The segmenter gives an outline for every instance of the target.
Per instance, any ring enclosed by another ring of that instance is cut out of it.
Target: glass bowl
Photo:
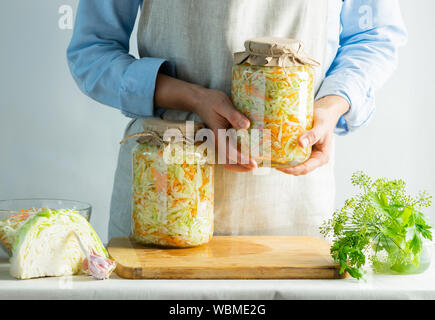
[[[0,200],[0,222],[15,217],[20,220],[24,213],[25,214],[38,211],[42,209],[69,209],[75,211],[84,217],[89,221],[93,207],[88,203],[70,200],[52,199],[12,199],[10,200]],[[11,256],[10,244],[8,246],[0,239],[0,248],[2,248]],[[0,229],[0,237],[2,236]]]
[[[419,265],[409,264],[396,265],[393,268],[387,259],[380,258],[381,262],[378,263],[377,267],[373,267],[375,272],[376,273],[385,274],[406,275],[415,274],[419,274],[425,272],[430,267],[432,260],[433,255],[434,241],[423,240],[423,247],[419,261]],[[379,256],[386,252],[381,251]],[[383,256],[386,258],[386,255]]]

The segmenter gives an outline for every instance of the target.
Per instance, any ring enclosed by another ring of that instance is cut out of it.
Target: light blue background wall
[[[0,33],[1,37],[0,64],[0,199],[30,197],[46,197],[76,199],[94,204],[92,223],[105,241],[113,176],[117,159],[118,145],[128,119],[116,110],[99,104],[82,95],[70,76],[65,59],[65,50],[73,30],[61,30],[58,26],[59,15],[58,10],[61,5],[71,5],[75,13],[78,0],[22,0],[18,1],[8,0],[0,3]],[[341,205],[346,197],[353,192],[348,179],[354,170],[362,169],[374,176],[401,177],[408,181],[411,192],[425,187],[435,195],[434,137],[435,104],[433,100],[435,65],[434,23],[435,1],[429,0],[401,1],[402,10],[409,30],[410,38],[408,46],[402,50],[400,67],[386,87],[376,95],[378,109],[375,119],[365,128],[350,136],[337,138],[336,163],[337,195],[337,206]],[[135,37],[131,44],[135,52]],[[435,209],[431,209],[433,219]]]

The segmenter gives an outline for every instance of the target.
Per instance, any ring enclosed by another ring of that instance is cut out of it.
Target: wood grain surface
[[[178,249],[149,247],[138,244],[132,239],[125,237],[111,239],[108,246],[109,255],[117,262],[116,272],[120,277],[134,279],[334,279],[347,277],[339,274],[339,267],[334,264],[329,252],[330,245],[323,239],[308,237],[266,236],[215,236],[210,243],[198,247]]]

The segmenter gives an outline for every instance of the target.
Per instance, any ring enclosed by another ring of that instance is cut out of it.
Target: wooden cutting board
[[[149,247],[138,244],[132,239],[125,237],[111,239],[108,246],[109,255],[117,262],[116,272],[120,277],[132,279],[330,279],[345,278],[347,275],[339,275],[339,267],[334,264],[329,252],[330,245],[323,239],[308,237],[266,236],[215,236],[210,243],[198,247],[181,249],[172,249]]]

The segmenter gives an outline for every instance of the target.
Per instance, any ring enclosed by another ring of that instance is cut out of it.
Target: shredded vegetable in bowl
[[[21,212],[12,215],[6,218],[0,220],[0,243],[7,253],[11,254],[11,250],[18,231],[29,219],[42,210],[43,209],[25,209],[27,210],[22,209]]]
[[[314,72],[310,65],[283,67],[259,66],[243,64],[233,66],[232,93],[234,106],[251,120],[251,129],[270,130],[270,157],[266,151],[256,160],[260,163],[270,161],[272,167],[294,166],[303,162],[308,159],[311,153],[311,147],[303,148],[299,146],[298,139],[303,132],[311,129],[313,124],[314,80]],[[260,145],[263,140],[260,130]]]
[[[163,155],[166,144],[157,145],[148,143],[137,144],[133,152],[133,179],[132,230],[133,238],[140,243],[174,247],[187,247],[200,245],[206,243],[211,239],[213,231],[213,166],[206,162],[206,157],[199,153],[196,146],[189,152],[185,151],[179,160],[166,163]],[[173,147],[182,148],[183,143]]]

